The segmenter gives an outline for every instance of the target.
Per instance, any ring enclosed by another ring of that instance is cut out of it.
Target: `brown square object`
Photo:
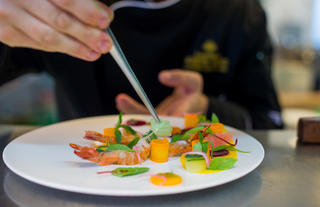
[[[320,143],[320,117],[306,117],[304,118],[300,118],[298,124],[298,139],[303,143]]]

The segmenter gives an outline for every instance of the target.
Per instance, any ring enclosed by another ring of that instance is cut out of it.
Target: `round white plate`
[[[105,166],[98,166],[94,163],[82,159],[78,157],[73,153],[73,149],[69,147],[69,143],[74,143],[84,145],[90,144],[90,142],[82,138],[86,130],[95,130],[101,132],[107,127],[114,127],[119,116],[114,116],[107,116],[87,118],[63,122],[34,130],[19,137],[8,144],[3,153],[3,158],[6,165],[15,173],[26,179],[39,184],[50,187],[63,190],[88,194],[118,196],[144,196],[170,194],[186,192],[217,186],[237,179],[247,174],[252,171],[262,162],[264,155],[264,150],[261,144],[254,138],[238,130],[229,127],[227,128],[238,140],[237,148],[246,151],[250,151],[250,153],[238,153],[238,161],[232,169],[212,174],[195,174],[186,172],[182,167],[178,158],[171,158],[169,162],[160,164],[147,160],[142,165],[150,168],[149,173],[167,172],[172,171],[180,175],[183,180],[181,185],[169,187],[155,186],[149,182],[149,177],[140,175],[121,178],[108,174],[96,174],[99,171],[116,169],[117,165]],[[177,126],[183,128],[183,118],[161,117],[165,120],[169,120],[173,126]],[[152,117],[143,115],[124,115],[123,120],[125,121],[131,118],[140,119],[149,121]],[[148,126],[134,127],[141,132],[147,132]]]

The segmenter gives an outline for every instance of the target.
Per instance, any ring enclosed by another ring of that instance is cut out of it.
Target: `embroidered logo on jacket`
[[[187,56],[184,61],[186,69],[201,72],[215,72],[226,73],[228,70],[229,60],[218,53],[218,45],[212,40],[208,40],[203,43],[202,47],[203,51],[198,51],[194,52],[191,56]]]

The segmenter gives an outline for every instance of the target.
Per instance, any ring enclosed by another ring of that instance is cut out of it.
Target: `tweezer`
[[[137,93],[138,95],[153,117],[155,121],[159,122],[160,120],[157,113],[154,108],[144,90],[136,76],[126,58],[118,42],[110,28],[107,28],[106,31],[109,34],[112,39],[114,44],[111,49],[110,52],[111,55],[118,65],[129,81]]]

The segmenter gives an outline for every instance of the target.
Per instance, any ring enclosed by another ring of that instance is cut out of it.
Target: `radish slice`
[[[205,158],[207,169],[209,166],[210,162],[209,158],[208,158],[206,153],[198,151],[189,151],[191,152],[187,152],[181,155],[195,154],[203,156]]]
[[[134,145],[133,150],[135,150],[138,158],[139,163],[141,166],[142,162],[141,160],[140,153],[138,151],[136,145],[135,147]]]

